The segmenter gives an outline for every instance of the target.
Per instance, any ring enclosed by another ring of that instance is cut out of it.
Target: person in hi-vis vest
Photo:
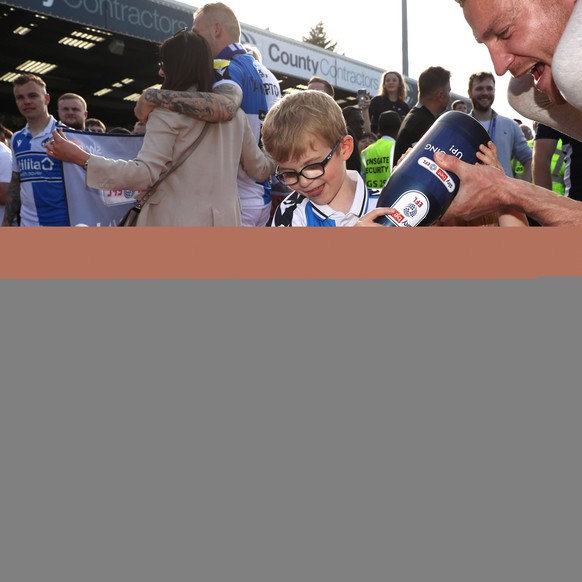
[[[379,133],[381,137],[373,144],[369,146],[362,151],[362,164],[366,186],[371,189],[382,189],[390,175],[395,162],[393,158],[395,141],[401,124],[401,117],[394,111],[386,111],[380,114],[378,122]]]

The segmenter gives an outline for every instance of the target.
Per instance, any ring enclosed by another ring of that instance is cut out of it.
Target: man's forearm
[[[582,226],[582,202],[558,195],[550,190],[520,180],[512,190],[510,197],[511,201],[509,206],[524,213],[535,220],[543,226]]]
[[[471,220],[494,211],[514,210],[523,213],[544,226],[582,226],[582,203],[556,194],[549,190],[524,181],[505,176],[501,171],[490,166],[468,164],[455,157],[440,151],[433,156],[435,161],[442,169],[456,173],[460,182],[460,188],[442,218],[448,221],[456,219]]]
[[[8,199],[8,195],[9,183],[0,183],[0,203],[1,205],[5,205],[7,203]]]
[[[522,175],[522,179],[526,181],[531,183],[533,181],[532,178],[532,160],[530,159],[525,163],[523,164],[524,170]]]
[[[238,86],[229,83],[219,85],[213,93],[162,90],[148,89],[144,92],[144,99],[155,106],[162,107],[198,119],[210,122],[228,121],[233,118],[242,100],[242,92]]]
[[[548,163],[548,166],[543,165],[536,160],[532,168],[533,183],[537,185],[545,188],[551,190],[552,188],[552,182],[550,169]]]
[[[363,118],[364,120],[364,131],[370,133],[371,131],[371,124],[369,112],[369,108],[363,108],[362,110],[361,108]]]
[[[21,205],[20,190],[20,185],[19,174],[16,172],[12,172],[12,179],[8,188],[8,199],[6,203],[3,224],[5,226],[11,226],[17,218],[19,219]]]

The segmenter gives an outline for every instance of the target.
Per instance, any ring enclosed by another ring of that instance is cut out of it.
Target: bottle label
[[[417,226],[428,214],[430,207],[430,202],[426,195],[421,192],[415,190],[411,190],[404,193],[390,206],[397,211],[393,214],[385,217],[397,226],[410,227]]]
[[[446,189],[452,194],[456,188],[456,184],[449,174],[446,172],[432,160],[426,157],[419,157],[418,164],[429,171],[442,182]]]

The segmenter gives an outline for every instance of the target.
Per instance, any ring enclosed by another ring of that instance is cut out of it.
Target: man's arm
[[[134,109],[135,114],[138,120],[145,122],[155,107],[162,107],[203,121],[214,122],[227,121],[233,118],[242,101],[242,91],[239,86],[233,83],[221,83],[215,87],[212,93],[200,92],[173,91],[149,88],[142,93]]]
[[[4,217],[2,226],[12,226],[16,218],[19,219],[21,203],[20,194],[20,181],[18,172],[13,172],[11,181],[8,187],[8,194],[6,202]]]
[[[524,163],[523,164],[524,171],[523,172],[521,179],[528,182],[532,182],[532,159],[530,159]]]
[[[5,205],[8,199],[8,195],[9,183],[5,182],[0,182],[0,203],[1,205]]]
[[[541,186],[552,191],[552,177],[551,166],[552,158],[556,150],[558,139],[543,139],[539,138],[534,141],[533,158],[532,171],[534,184]]]
[[[556,194],[549,190],[524,181],[509,178],[494,168],[481,165],[471,165],[443,152],[436,152],[434,161],[445,170],[455,173],[460,179],[460,189],[443,217],[445,221],[456,217],[469,220],[482,216],[490,212],[511,209],[521,212],[532,218],[543,226],[582,226],[582,203]]]
[[[517,123],[512,124],[513,137],[512,158],[517,160],[523,165],[523,172],[519,175],[519,179],[524,180],[528,182],[532,182],[532,157],[533,155],[532,148],[526,139],[521,129]]]
[[[369,93],[358,99],[358,104],[363,116],[364,122],[364,132],[371,132],[371,123],[369,110],[371,101],[371,97]]]

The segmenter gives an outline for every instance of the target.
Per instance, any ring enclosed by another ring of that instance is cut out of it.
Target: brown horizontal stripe
[[[561,277],[582,275],[582,262],[577,259],[575,249],[582,248],[582,228],[472,228],[468,227],[399,229],[395,228],[130,228],[4,228],[0,228],[0,238],[3,257],[1,272],[3,278],[127,278],[204,279],[241,278],[255,279],[340,278],[406,279],[423,278],[528,278],[546,276]]]

